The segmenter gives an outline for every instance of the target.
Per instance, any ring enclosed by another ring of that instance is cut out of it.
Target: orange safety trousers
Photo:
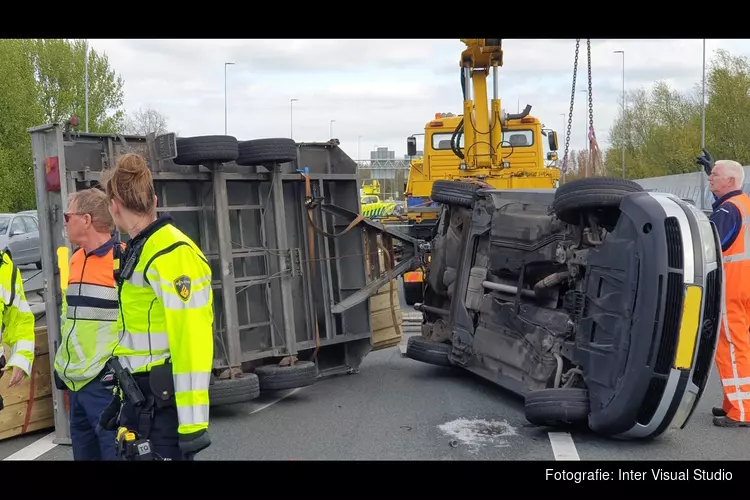
[[[722,312],[720,335],[717,343],[716,362],[723,390],[723,408],[730,420],[750,422],[750,197],[743,193],[726,200],[738,208],[742,216],[742,224],[735,240],[723,255],[725,308]]]

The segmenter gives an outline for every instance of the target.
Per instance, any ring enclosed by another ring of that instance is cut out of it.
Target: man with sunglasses
[[[100,415],[112,399],[112,391],[104,386],[100,378],[106,370],[105,365],[117,343],[116,322],[119,306],[113,273],[114,250],[117,240],[112,237],[114,223],[108,208],[108,200],[103,190],[92,188],[72,194],[64,220],[68,240],[77,248],[71,256],[68,282],[65,286],[62,314],[61,343],[55,355],[55,380],[57,388],[70,391],[70,430],[74,460],[118,460],[115,444],[115,432],[97,428]]]

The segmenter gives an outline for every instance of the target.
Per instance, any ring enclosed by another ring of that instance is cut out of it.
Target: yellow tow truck
[[[480,186],[498,189],[522,189],[557,188],[560,172],[554,165],[557,159],[558,141],[556,132],[545,128],[539,119],[530,114],[531,106],[527,105],[521,113],[507,113],[500,107],[498,69],[503,63],[502,39],[460,39],[466,46],[460,62],[464,114],[438,113],[424,127],[424,156],[411,161],[406,190],[406,215],[410,235],[428,241],[432,239],[440,212],[439,200],[433,199],[436,189],[449,197],[454,187],[445,181],[462,181],[464,194],[470,196],[470,191]],[[426,262],[403,275],[405,300],[410,306],[423,299]],[[416,134],[407,138],[407,155],[413,158],[418,154]],[[487,79],[491,70],[493,74],[493,98],[488,102]],[[547,137],[549,151],[545,157],[543,143]],[[466,184],[476,184],[467,189]]]
[[[369,218],[384,221],[391,219],[401,220],[397,218],[400,214],[400,206],[394,201],[381,201],[380,196],[381,192],[379,183],[377,179],[373,179],[368,181],[363,181],[363,185],[360,189],[362,215]]]

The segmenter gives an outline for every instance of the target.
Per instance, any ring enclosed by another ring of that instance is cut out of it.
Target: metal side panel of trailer
[[[358,228],[334,239],[315,234],[315,252],[309,248],[304,178],[299,171],[307,169],[314,196],[322,200],[323,209],[315,212],[316,226],[328,233],[340,233],[361,211],[356,163],[338,147],[338,141],[297,144],[297,161],[268,168],[239,166],[232,162],[214,170],[176,165],[170,160],[158,160],[154,137],[71,133],[65,125],[53,124],[28,129],[31,136],[45,287],[46,312],[51,353],[56,351],[60,338],[60,314],[62,299],[57,262],[57,248],[71,245],[65,237],[63,218],[69,194],[96,185],[102,170],[114,166],[119,156],[130,151],[146,155],[154,177],[159,211],[171,214],[177,226],[196,242],[208,258],[213,271],[214,306],[215,370],[240,367],[245,371],[290,355],[309,360],[316,346],[316,319],[319,344],[316,360],[320,376],[356,371],[371,348],[371,323],[368,297],[377,292],[388,280],[378,264],[378,236],[392,255],[392,238],[408,242],[404,257],[393,270],[394,277],[410,268],[417,251],[417,241],[373,221],[363,220]],[[60,443],[70,439],[62,391],[54,390],[56,434]],[[217,217],[216,206],[227,217]]]

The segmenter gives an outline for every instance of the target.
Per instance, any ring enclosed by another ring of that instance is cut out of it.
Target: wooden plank
[[[11,371],[6,372],[0,380],[0,394],[3,398],[4,408],[0,413],[0,440],[43,429],[54,427],[54,412],[52,394],[52,387],[47,330],[46,326],[35,327],[35,357],[32,367],[32,377],[13,388],[8,387],[11,377]],[[9,359],[10,347],[4,343],[5,359]]]

